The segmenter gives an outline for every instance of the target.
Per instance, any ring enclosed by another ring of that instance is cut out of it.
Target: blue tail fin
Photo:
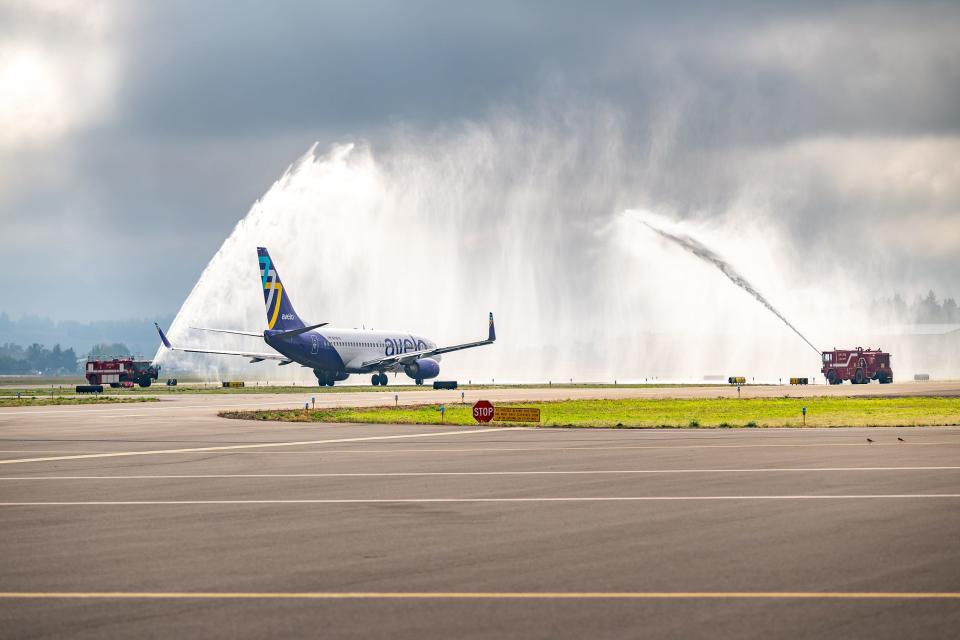
[[[257,248],[267,319],[267,328],[272,330],[287,331],[298,329],[305,326],[292,306],[289,296],[283,287],[275,265],[272,261],[266,248],[259,247]]]

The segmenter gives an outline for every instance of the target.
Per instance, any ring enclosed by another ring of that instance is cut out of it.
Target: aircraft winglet
[[[158,332],[162,342],[167,349],[172,349],[172,345],[162,330],[159,326],[159,324],[155,322],[155,326]]]

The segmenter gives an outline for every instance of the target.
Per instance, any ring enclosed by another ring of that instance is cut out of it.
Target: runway
[[[355,637],[811,637],[940,637],[951,635],[960,624],[960,428],[705,431],[520,429],[258,423],[217,419],[214,410],[249,403],[297,406],[303,396],[204,396],[133,405],[0,409],[0,621],[6,637],[260,637],[272,635]],[[382,394],[316,394],[319,403],[383,401]]]

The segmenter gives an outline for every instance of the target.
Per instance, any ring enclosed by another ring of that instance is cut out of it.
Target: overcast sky
[[[660,203],[678,216],[709,215],[733,202],[772,207],[798,244],[826,248],[885,287],[878,295],[929,289],[960,297],[960,3],[748,3],[534,2],[521,3],[224,1],[80,2],[0,0],[0,246],[13,287],[0,311],[84,320],[175,313],[209,259],[258,197],[309,146],[366,140],[377,154],[424,136],[432,138],[508,117],[535,129],[545,113],[555,122],[572,113],[569,136],[592,114],[616,114],[619,157],[643,159],[646,203]]]

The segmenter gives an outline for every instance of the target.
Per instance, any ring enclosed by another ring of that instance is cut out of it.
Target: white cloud
[[[0,152],[16,150],[28,146],[53,143],[76,128],[97,121],[107,115],[115,82],[117,68],[112,36],[116,21],[112,3],[100,2],[73,3],[44,1],[16,4],[6,10],[0,40]]]

